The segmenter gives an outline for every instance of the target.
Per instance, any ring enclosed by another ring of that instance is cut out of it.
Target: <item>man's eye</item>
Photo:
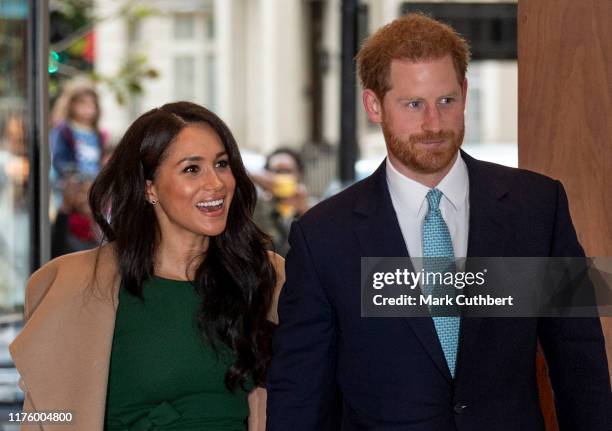
[[[406,107],[410,108],[411,109],[417,109],[421,107],[422,106],[422,102],[420,101],[410,101],[406,103]]]
[[[225,168],[229,166],[229,161],[227,160],[221,160],[216,163],[216,167],[223,168]]]
[[[449,104],[455,101],[455,98],[451,97],[445,97],[441,99],[440,98],[440,103],[445,104]]]
[[[183,172],[188,173],[195,173],[199,172],[199,166],[195,165],[188,165],[190,166],[185,167],[183,171]]]

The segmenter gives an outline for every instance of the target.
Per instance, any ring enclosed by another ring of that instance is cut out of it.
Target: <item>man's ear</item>
[[[379,100],[377,96],[373,91],[369,89],[365,89],[363,92],[362,97],[364,107],[369,119],[374,123],[379,124],[383,121],[382,108],[382,101]]]
[[[159,199],[157,195],[156,190],[154,183],[150,180],[146,180],[146,182],[145,199],[150,203],[157,203]]]
[[[468,86],[468,82],[467,78],[465,78],[462,87],[462,91],[463,103],[465,107],[466,102]]]

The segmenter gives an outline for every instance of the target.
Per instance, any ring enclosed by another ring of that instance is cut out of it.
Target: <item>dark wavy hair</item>
[[[229,210],[226,228],[221,234],[211,237],[204,258],[195,273],[194,284],[202,300],[197,316],[198,325],[202,336],[217,351],[217,342],[222,343],[235,352],[237,358],[225,375],[225,384],[232,391],[239,385],[244,388],[247,377],[251,376],[255,384],[263,383],[271,355],[271,335],[274,325],[266,319],[273,299],[276,274],[266,249],[270,239],[253,223],[252,216],[256,201],[256,189],[246,173],[237,144],[229,129],[221,119],[209,110],[190,102],[176,102],[151,110],[139,117],[127,130],[107,164],[96,179],[90,191],[89,200],[93,215],[103,234],[103,241],[113,242],[117,253],[122,288],[142,299],[142,283],[154,274],[154,258],[159,227],[153,208],[145,199],[146,181],[153,179],[171,144],[182,129],[191,124],[208,124],[217,134],[223,143],[236,184],[236,188]]]

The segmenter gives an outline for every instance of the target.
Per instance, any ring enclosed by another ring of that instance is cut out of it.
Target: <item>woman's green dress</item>
[[[201,301],[192,283],[154,277],[143,284],[144,302],[121,288],[112,348],[107,398],[105,429],[111,431],[179,430],[218,431],[245,431],[248,412],[247,393],[239,387],[233,394],[224,385],[224,376],[235,358],[233,352],[217,342],[218,356],[200,336],[195,317]]]

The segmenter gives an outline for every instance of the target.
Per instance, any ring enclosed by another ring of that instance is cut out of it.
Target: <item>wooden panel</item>
[[[519,163],[521,167],[534,170],[561,179],[569,195],[572,215],[581,242],[589,255],[612,255],[612,38],[608,32],[612,17],[612,2],[608,0],[521,0],[519,4]]]
[[[612,38],[609,34],[609,26],[612,21],[612,0],[519,0],[518,6],[519,110],[519,166],[546,174],[562,181],[569,196],[571,214],[581,242],[589,256],[612,256]],[[543,384],[541,388],[545,413],[548,419],[547,430],[558,429],[549,421],[554,415],[550,387]],[[603,318],[602,322],[606,336],[608,360],[612,370],[612,318]],[[541,355],[537,360],[542,382],[548,378]]]

